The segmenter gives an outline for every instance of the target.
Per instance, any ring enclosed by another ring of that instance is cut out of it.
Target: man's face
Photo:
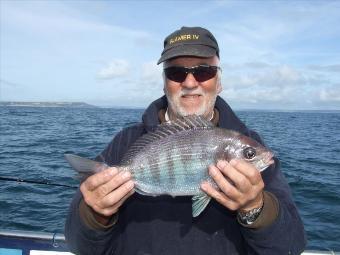
[[[222,89],[220,82],[218,78],[218,73],[215,77],[203,82],[197,82],[192,73],[189,73],[183,82],[177,82],[167,79],[164,75],[164,91],[167,97],[169,105],[169,113],[170,117],[185,116],[194,114],[198,115],[202,115],[207,118],[211,116],[217,96]],[[179,57],[168,61],[164,63],[164,68],[172,66],[177,66],[190,67],[204,65],[219,66],[219,60],[217,56],[209,58],[185,57]]]

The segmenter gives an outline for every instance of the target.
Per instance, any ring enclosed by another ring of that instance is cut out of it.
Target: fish
[[[174,197],[179,196],[192,196],[192,217],[198,217],[212,198],[200,189],[200,184],[205,180],[218,189],[217,185],[208,173],[208,165],[216,164],[218,160],[242,159],[250,163],[260,172],[266,169],[273,161],[274,153],[253,139],[238,132],[214,126],[211,122],[200,116],[191,115],[178,118],[159,125],[152,131],[140,137],[126,152],[119,166],[116,166],[119,171],[129,171],[135,184],[135,190],[138,194],[149,196],[170,195]],[[110,167],[105,163],[91,160],[72,154],[65,154],[65,158],[74,169],[84,178]]]

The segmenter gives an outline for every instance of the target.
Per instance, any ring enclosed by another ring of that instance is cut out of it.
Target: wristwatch
[[[241,223],[246,225],[250,225],[250,224],[254,223],[260,214],[263,208],[263,204],[261,207],[252,209],[252,210],[245,212],[238,212],[238,218]]]

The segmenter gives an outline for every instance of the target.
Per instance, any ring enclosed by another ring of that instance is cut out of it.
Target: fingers
[[[241,195],[240,191],[227,179],[225,177],[222,173],[222,171],[215,166],[214,165],[210,165],[212,166],[209,166],[209,173],[212,178],[213,178],[217,185],[222,191],[223,193],[228,195],[228,197],[235,200],[239,198]]]
[[[86,189],[90,191],[94,190],[99,186],[111,180],[113,176],[114,176],[118,173],[118,169],[114,167],[111,167],[104,170],[89,177],[85,180],[82,185],[84,189]]]
[[[231,199],[224,193],[219,191],[215,188],[211,186],[211,184],[207,182],[203,182],[201,185],[202,190],[208,194],[209,196],[213,198],[218,202],[231,210],[237,210],[239,207],[238,203]]]
[[[114,190],[115,190],[130,179],[131,178],[131,174],[129,172],[123,171],[113,176],[113,178],[112,179],[105,183],[97,187],[93,192],[96,193],[97,197],[104,197],[110,193]]]
[[[118,168],[109,168],[88,178],[80,187],[85,203],[91,207],[94,211],[102,215],[106,216],[110,216],[115,213],[126,199],[133,193],[134,183],[131,179],[131,175],[129,172],[125,171],[118,172]]]
[[[108,207],[102,208],[99,207],[95,209],[94,210],[105,216],[110,216],[118,212],[118,210],[123,204],[134,192],[134,190],[132,189],[122,198],[117,202],[114,204]]]
[[[241,173],[247,177],[249,181],[253,184],[255,184],[261,181],[262,179],[260,172],[252,165],[251,164],[246,162],[247,161],[235,160],[234,159],[230,161],[230,165],[235,169],[236,169]]]
[[[116,204],[119,202],[133,189],[134,185],[133,181],[129,180],[121,185],[112,192],[107,195],[101,200],[97,204],[98,206],[102,208],[111,207],[111,206]]]
[[[246,208],[254,208],[262,205],[262,199],[263,201],[262,193],[264,185],[261,175],[255,167],[245,161],[233,160],[229,163],[225,161],[219,161],[216,166],[209,166],[209,174],[215,182],[217,186],[217,188],[202,182],[201,189],[220,203],[231,210],[236,210]]]
[[[219,161],[217,164],[218,169],[222,172],[224,176],[231,180],[234,185],[237,189],[243,193],[248,191],[251,187],[251,183],[247,176],[237,169],[232,165],[226,161]]]

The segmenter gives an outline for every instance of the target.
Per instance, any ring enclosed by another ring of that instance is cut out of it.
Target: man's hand
[[[215,188],[207,182],[203,182],[201,185],[202,190],[212,197],[227,208],[234,211],[237,210],[244,211],[248,211],[255,208],[261,207],[263,203],[263,194],[264,184],[260,172],[253,166],[245,161],[237,160],[231,160],[229,164],[227,161],[218,161],[217,166],[213,165],[209,166],[209,173],[218,186],[219,190]]]
[[[134,183],[131,179],[131,175],[129,172],[125,171],[118,172],[118,169],[114,167],[111,167],[89,177],[81,184],[80,189],[82,193],[85,203],[93,209],[96,213],[94,215],[97,220],[103,224],[107,224],[107,223],[111,216],[117,212],[119,208],[127,198],[133,194]]]

